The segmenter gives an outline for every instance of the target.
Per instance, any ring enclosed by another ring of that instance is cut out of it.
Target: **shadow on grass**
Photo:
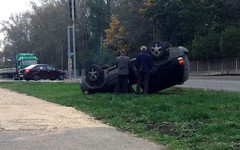
[[[161,91],[159,91],[158,93],[154,93],[152,94],[161,95],[177,95],[186,94],[188,92],[187,89],[175,87],[170,87],[172,88],[165,89]]]

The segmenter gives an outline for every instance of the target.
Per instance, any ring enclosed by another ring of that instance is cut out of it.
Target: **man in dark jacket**
[[[146,46],[142,46],[140,50],[142,51],[137,55],[135,63],[136,68],[138,69],[138,74],[137,87],[136,91],[138,95],[140,92],[140,88],[142,84],[143,81],[143,86],[144,86],[143,90],[144,94],[148,93],[149,81],[149,74],[151,73],[149,73],[153,65],[153,61],[151,56],[150,55],[147,51],[147,47]]]
[[[121,93],[125,93],[127,92],[128,84],[128,79],[130,64],[130,59],[127,55],[126,57],[126,51],[125,49],[121,49],[120,52],[120,56],[116,58],[117,75],[117,80],[116,89],[117,94]]]

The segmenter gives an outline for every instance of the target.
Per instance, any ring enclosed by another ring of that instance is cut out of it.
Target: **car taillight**
[[[183,57],[179,57],[178,60],[178,61],[180,65],[184,65],[184,61]]]
[[[30,70],[31,69],[25,69],[25,71],[27,74]]]

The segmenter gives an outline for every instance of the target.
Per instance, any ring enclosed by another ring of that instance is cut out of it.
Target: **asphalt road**
[[[87,128],[67,130],[59,132],[55,131],[56,132],[36,131],[6,131],[0,132],[0,149],[3,150],[160,150],[164,148],[154,144],[142,139],[136,138],[131,135],[124,133],[122,133],[113,128],[99,127],[97,128]]]
[[[240,76],[190,76],[189,80],[187,81],[182,85],[178,85],[178,87],[185,87],[196,88],[208,90],[218,90],[229,91],[240,92]]]
[[[208,90],[216,90],[231,91],[240,92],[240,76],[190,76],[188,80],[182,85],[177,85],[177,87],[186,87],[203,89]],[[5,80],[0,80],[0,82],[56,82],[75,83],[79,83],[81,79],[66,79],[68,80],[61,81],[57,80],[53,81],[49,80],[31,81],[27,81],[23,80],[24,81]]]
[[[6,79],[1,79],[0,77],[0,83],[3,82],[56,82],[71,83],[80,83],[81,79],[81,78],[76,79],[72,79],[58,80],[44,80],[34,81],[32,80],[28,81],[24,80],[20,80]]]

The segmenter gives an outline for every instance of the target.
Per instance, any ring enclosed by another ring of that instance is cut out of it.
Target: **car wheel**
[[[94,64],[92,65],[88,68],[87,69],[85,74],[86,76],[87,81],[94,83],[97,82],[101,81],[101,80],[103,76],[103,71],[100,66]]]
[[[163,42],[156,40],[157,41],[153,41],[149,43],[149,47],[148,50],[151,55],[154,59],[159,59],[163,56],[167,54],[167,49],[173,46],[168,42]]]
[[[58,79],[60,80],[64,80],[64,75],[59,75]]]
[[[105,64],[106,65],[104,65],[101,67],[103,71],[104,70],[110,68],[110,66]]]
[[[163,52],[162,51],[162,42],[157,40],[158,41],[153,41],[149,43],[149,47],[148,50],[150,54],[151,54],[154,59],[157,59],[161,57]]]
[[[33,76],[33,80],[36,81],[38,81],[40,79],[39,74],[38,76],[37,74]]]
[[[162,42],[162,48],[167,51],[168,49],[172,47],[172,44],[168,42]]]

